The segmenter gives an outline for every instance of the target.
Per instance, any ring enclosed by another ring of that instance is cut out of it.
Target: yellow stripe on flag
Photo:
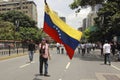
[[[60,29],[71,37],[79,41],[80,41],[82,34],[83,33],[73,28],[68,25],[57,16],[48,6],[49,5],[45,5],[45,11],[51,18],[55,25],[59,27]]]

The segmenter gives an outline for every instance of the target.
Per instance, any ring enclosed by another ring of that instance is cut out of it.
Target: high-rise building
[[[83,19],[83,24],[82,31],[84,31],[87,27],[87,23],[86,25],[87,19],[85,19],[87,18]]]
[[[88,14],[86,23],[87,25],[86,24],[87,27],[94,26],[95,23],[94,18],[98,17],[97,16],[97,12],[98,12],[101,7],[102,9],[102,5],[98,4],[96,6],[92,7],[92,9],[90,13]]]
[[[24,13],[37,22],[37,8],[36,4],[32,1],[24,0],[10,0],[6,1],[2,0],[0,3],[0,13],[5,13],[11,10],[14,10],[19,11]]]

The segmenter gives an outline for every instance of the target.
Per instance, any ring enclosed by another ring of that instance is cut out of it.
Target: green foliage
[[[73,3],[72,3],[69,5],[71,9],[75,9],[81,7],[91,6],[95,6],[97,4],[103,4],[107,2],[115,2],[120,3],[120,0],[74,0]]]
[[[13,29],[13,24],[9,22],[0,21],[0,40],[4,40],[8,39],[9,40],[13,39],[13,36],[11,34],[15,33],[13,32],[14,28]]]
[[[120,4],[116,1],[117,2],[114,1],[112,2],[108,2],[105,4],[104,4],[103,8],[99,10],[98,15],[98,16],[95,21],[101,32],[103,32],[100,34],[104,36],[103,37],[102,39],[106,39],[110,40],[115,36],[120,35],[120,29],[119,31],[120,25],[120,21],[119,23],[120,17]]]
[[[19,33],[22,40],[29,40],[31,39],[35,41],[41,40],[40,39],[41,34],[42,36],[41,32],[42,31],[37,28],[22,28],[21,26]]]
[[[72,3],[69,5],[71,9],[75,9],[79,7],[85,7],[89,5],[91,6],[95,6],[94,5],[103,3],[105,0],[74,0],[73,3]]]
[[[40,30],[36,28],[25,28],[21,27],[19,31],[20,32],[14,32],[14,29],[12,32],[14,33],[10,34],[7,34],[13,37],[9,39],[12,40],[10,39],[14,40],[23,40],[21,41],[31,40],[31,39],[35,41],[40,41],[42,35],[43,36],[45,35],[41,34],[41,30]],[[10,38],[5,38],[8,39]]]
[[[12,11],[2,14],[0,14],[0,40],[20,40],[24,41],[27,40],[31,40],[31,39],[38,42],[39,40],[40,42],[41,36],[43,36],[45,35],[40,33],[42,33],[42,30],[36,27],[36,22],[30,18],[26,15],[21,12],[17,11]],[[19,21],[18,29],[16,26],[15,21]],[[16,30],[17,28],[17,32]]]
[[[27,40],[31,40],[31,39],[35,41],[36,41],[40,40],[41,36],[41,30],[40,30],[37,28],[32,28],[20,27],[19,33],[18,31],[17,33],[14,29],[15,26],[11,23],[10,22],[6,22],[0,21],[0,40],[23,40],[21,41]],[[42,36],[44,36],[43,33]]]
[[[101,4],[103,5],[103,9],[102,7],[97,14],[99,14],[97,15],[99,16],[94,19],[95,23],[96,27],[97,25],[98,30],[96,31],[85,31],[84,33],[86,38],[90,41],[104,41],[105,39],[109,40],[113,40],[111,39],[115,36],[120,36],[120,0],[74,0],[74,2],[70,4],[70,8],[72,9],[76,9],[76,8],[78,9],[80,5],[82,7],[89,5],[91,6],[95,6],[97,4]],[[75,2],[79,2],[79,6],[78,4],[78,3]]]
[[[13,22],[11,23],[15,24],[15,21],[18,20],[19,22],[19,26],[24,27],[35,27],[36,26],[36,22],[29,17],[23,13],[18,11],[9,11],[9,12],[2,14],[0,14],[0,19],[6,21]]]
[[[100,34],[101,32],[99,30],[97,26],[91,26],[87,28],[84,32],[84,37],[85,37],[85,39],[87,39],[87,41],[89,41],[89,42],[97,42],[99,40],[99,37],[101,37],[101,35]],[[98,37],[98,36],[100,36]]]

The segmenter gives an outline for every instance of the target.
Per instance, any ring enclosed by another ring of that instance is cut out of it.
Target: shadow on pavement
[[[39,74],[35,74],[35,78],[32,80],[43,80],[38,78],[38,76],[40,76],[40,74]]]
[[[35,77],[33,80],[43,80],[41,79],[40,79]]]
[[[103,61],[105,59],[102,57],[97,55],[97,56],[91,53],[87,54],[87,52],[83,57],[82,54],[80,54],[76,52],[74,55],[74,58],[79,58],[80,60],[89,61]]]

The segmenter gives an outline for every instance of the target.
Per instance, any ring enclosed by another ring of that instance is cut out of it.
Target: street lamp
[[[19,30],[19,21],[17,19],[15,22],[15,31],[18,32]]]
[[[24,50],[25,46],[24,48],[26,41],[25,43],[26,37],[27,36],[23,33],[19,33],[22,35],[22,44],[23,52],[24,54]],[[24,39],[23,40],[23,38],[24,38]]]
[[[15,35],[15,32],[18,32],[19,30],[19,20],[15,20],[15,24],[13,25],[15,25],[14,36],[14,48],[16,48],[16,44],[15,37],[16,39]],[[17,55],[18,53],[18,46],[17,48]]]

